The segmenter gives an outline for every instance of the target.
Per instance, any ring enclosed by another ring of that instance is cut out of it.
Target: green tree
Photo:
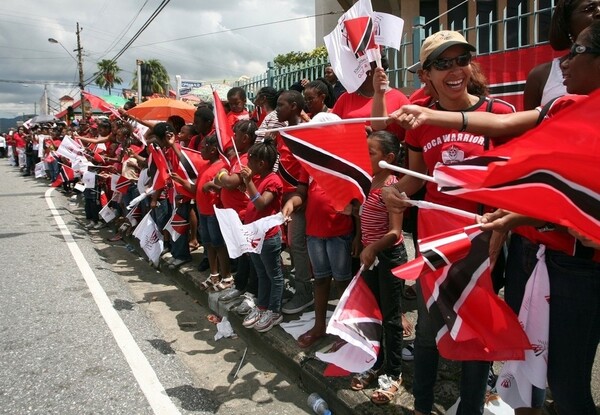
[[[104,59],[97,63],[98,70],[95,74],[95,79],[94,81],[100,88],[108,90],[109,95],[111,94],[111,90],[115,84],[119,85],[124,81],[118,76],[121,71],[117,63],[111,60]]]
[[[152,73],[152,90],[156,93],[166,95],[168,94],[167,87],[170,83],[170,78],[167,71],[160,61],[155,59],[143,61],[151,67]],[[133,78],[131,87],[137,90],[138,81],[137,80],[137,70],[136,70]]]
[[[276,67],[282,67],[290,65],[302,63],[308,60],[315,58],[327,57],[328,55],[327,51],[325,46],[320,46],[309,52],[290,52],[286,54],[281,54],[276,56],[273,61]]]

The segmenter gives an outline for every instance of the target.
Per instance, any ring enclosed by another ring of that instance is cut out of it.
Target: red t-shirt
[[[200,145],[203,139],[208,136],[215,133],[215,131],[214,127],[206,134],[199,133],[199,134],[192,137],[189,142],[187,147],[197,151],[201,150],[199,149]]]
[[[407,131],[405,139],[409,149],[423,154],[423,158],[429,172],[433,172],[436,163],[452,164],[463,160],[468,157],[483,154],[486,137],[465,132],[459,132],[455,129],[450,129],[427,125],[423,125],[415,129]],[[471,212],[477,212],[478,203],[458,198],[438,191],[436,183],[427,182],[425,200],[435,203],[460,209]],[[503,114],[514,112],[514,107],[500,100],[494,100],[491,110],[492,113]],[[465,111],[487,111],[487,101],[483,96],[479,102]],[[490,148],[505,141],[505,139],[490,139]],[[434,107],[437,103],[433,103],[430,107]],[[420,233],[420,237],[426,236]]]
[[[242,222],[244,222],[249,199],[246,193],[237,189],[228,189],[223,187],[221,190],[221,202],[224,208],[232,208],[237,212]],[[231,165],[228,171],[229,175],[238,174],[241,172],[241,167],[235,155],[231,161]],[[248,165],[248,158],[247,153],[240,154],[240,160],[242,165]]]
[[[337,100],[331,112],[343,119],[358,118],[366,118],[371,117],[372,97],[365,97],[357,93],[351,93],[345,92]],[[408,99],[403,93],[396,89],[391,88],[386,91],[385,96],[386,107],[389,113],[394,111],[405,105],[410,103]],[[396,135],[401,142],[404,138],[405,130],[397,124],[394,123],[389,125],[386,129]]]
[[[219,191],[212,191],[206,192],[202,190],[204,184],[213,180],[217,172],[225,166],[221,160],[218,160],[209,165],[201,174],[197,181],[196,202],[199,213],[203,215],[214,215],[215,213],[213,205],[221,206],[220,195]]]
[[[331,206],[331,199],[332,195],[328,195],[311,177],[308,192],[305,215],[306,217],[306,235],[321,238],[327,238],[347,235],[353,232],[354,227],[352,217],[338,212]]]
[[[236,113],[235,113],[231,111],[227,114],[227,119],[232,128],[238,121],[243,120],[247,120],[251,117],[248,111],[244,109],[243,111]]]
[[[260,176],[253,177],[253,181],[259,193],[264,194],[266,191],[272,193],[274,197],[271,203],[262,210],[257,210],[253,202],[248,202],[244,224],[248,224],[257,220],[280,212],[283,192],[283,185],[279,176],[274,173],[270,173],[262,179]],[[266,238],[272,237],[278,233],[280,229],[280,225],[270,229],[266,234]]]
[[[14,145],[17,148],[25,148],[25,141],[23,138],[19,133],[15,132],[13,135]]]
[[[283,184],[283,189],[284,193],[288,193],[294,191],[299,184],[308,184],[309,175],[289,149],[278,132],[276,140],[279,155],[279,166],[277,172],[281,179]]]

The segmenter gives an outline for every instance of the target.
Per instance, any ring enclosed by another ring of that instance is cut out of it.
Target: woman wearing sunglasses
[[[564,229],[553,229],[539,220],[504,211],[498,211],[484,216],[485,228],[506,232],[513,229],[507,261],[505,299],[515,310],[519,309],[526,282],[536,262],[536,252],[540,244],[544,244],[550,285],[550,323],[548,345],[548,382],[557,412],[561,415],[596,415],[596,410],[591,391],[591,374],[600,337],[600,254],[598,242],[583,238],[577,240]],[[434,111],[414,105],[406,106],[390,116],[406,128],[421,128],[425,125],[435,125],[446,128],[462,128],[473,133],[493,136],[503,134],[519,135],[536,126],[540,121],[552,117],[568,106],[600,88],[600,21],[596,21],[581,32],[561,65],[567,93],[576,95],[566,95],[534,110],[499,116],[482,113],[469,113],[467,122],[463,120],[462,114]],[[544,391],[534,389],[532,407],[529,411],[517,410],[517,414],[540,414]]]
[[[471,54],[475,49],[460,33],[453,31],[441,31],[428,37],[422,45],[420,56],[423,71],[422,75],[436,99],[431,102],[427,107],[450,113],[492,112],[499,114],[511,113],[515,109],[509,104],[483,96],[470,94],[467,88],[472,77]],[[421,173],[432,171],[435,164],[439,162],[450,164],[481,153],[488,147],[503,142],[499,139],[490,144],[485,137],[464,132],[462,127],[444,128],[425,125],[407,132],[405,139],[408,147],[408,161],[410,169]],[[436,333],[421,295],[417,295],[418,315],[414,348],[414,379],[415,415],[430,414],[434,403],[434,387],[437,375],[439,355],[435,340]],[[461,400],[457,415],[478,415],[483,413],[484,401],[490,362],[476,361],[464,361],[462,365],[460,392]],[[418,228],[419,238],[423,238],[471,225],[466,219],[437,211],[420,209],[418,215]],[[400,212],[407,208],[405,204],[394,203],[401,191],[411,196],[424,186],[424,182],[411,176],[404,176],[392,187],[384,188],[382,195],[390,211]],[[481,208],[477,204],[442,194],[433,183],[427,183],[425,197],[427,201],[457,208],[476,213]],[[381,93],[377,93],[373,101],[372,117],[387,116],[387,109]],[[380,85],[387,83],[386,73],[378,69],[374,76],[375,91],[380,91]],[[385,122],[372,123],[375,130],[385,128]],[[392,203],[388,205],[389,193],[392,193]]]

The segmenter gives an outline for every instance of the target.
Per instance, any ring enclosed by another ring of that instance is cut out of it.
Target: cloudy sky
[[[129,88],[136,59],[159,59],[171,75],[173,85],[177,74],[184,79],[215,80],[236,79],[244,75],[251,76],[263,73],[266,69],[266,63],[279,54],[294,51],[311,51],[315,46],[315,2],[308,0],[172,0],[117,62],[122,70],[123,86]],[[78,84],[78,75],[76,61],[76,22],[82,27],[81,40],[84,53],[84,79],[97,70],[96,62],[102,59],[112,59],[156,10],[162,0],[54,0],[46,1],[22,0],[2,0],[0,7],[0,118],[8,118],[40,111],[40,100],[46,83],[51,101],[56,102],[61,95],[78,96],[78,87],[52,84],[57,81]],[[99,96],[108,92],[89,85],[87,90]],[[48,38],[54,38],[64,45],[48,43]]]

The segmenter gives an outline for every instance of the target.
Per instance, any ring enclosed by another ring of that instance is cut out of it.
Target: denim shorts
[[[313,270],[313,274],[316,279],[322,278],[333,277],[337,281],[345,281],[352,278],[351,263],[351,254],[352,234],[342,236],[327,238],[323,238],[307,236],[307,248]]]
[[[200,237],[203,244],[210,245],[214,247],[220,247],[225,245],[224,240],[217,220],[216,215],[204,215],[200,214],[199,217],[198,229],[200,233]]]

